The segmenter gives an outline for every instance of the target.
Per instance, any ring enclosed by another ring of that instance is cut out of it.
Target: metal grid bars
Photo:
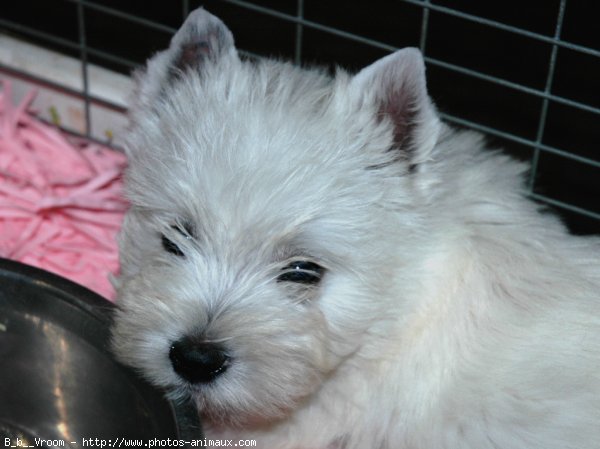
[[[374,1],[368,6],[340,0],[204,0],[202,5],[223,19],[232,29],[245,56],[252,57],[273,54],[292,60],[297,64],[339,64],[355,69],[403,46],[419,46],[425,57],[432,94],[446,122],[483,132],[519,158],[530,162],[531,170],[527,186],[532,198],[562,209],[563,216],[575,231],[586,233],[600,231],[598,120],[600,113],[600,42],[594,41],[592,21],[586,18],[586,5],[593,11],[593,0],[558,0],[483,2],[469,2],[465,0],[418,0]],[[71,55],[80,61],[82,84],[81,92],[47,80],[42,73],[19,74],[72,94],[81,95],[85,104],[86,134],[90,138],[91,106],[97,103],[121,112],[124,107],[90,93],[89,68],[91,63],[126,73],[139,65],[152,52],[164,47],[185,16],[200,4],[198,0],[161,1],[75,0],[24,0],[20,2],[63,22],[53,28],[40,16],[36,21],[26,14],[0,12],[0,30]],[[15,68],[0,63],[0,70],[14,74]],[[489,52],[484,44],[490,39]]]

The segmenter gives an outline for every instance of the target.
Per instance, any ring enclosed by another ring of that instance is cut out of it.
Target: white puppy
[[[397,449],[404,448],[587,449],[600,448],[600,264],[598,240],[570,237],[562,225],[527,198],[522,179],[527,167],[484,147],[482,136],[468,131],[455,131],[441,123],[426,92],[423,59],[416,49],[404,49],[386,57],[353,76],[339,70],[335,77],[272,60],[244,61],[238,57],[230,31],[215,17],[199,9],[190,16],[166,50],[153,57],[140,75],[128,145],[127,192],[132,204],[121,234],[122,273],[119,283],[120,308],[113,331],[113,346],[118,357],[177,398],[193,400],[201,411],[208,438],[254,438],[264,449]]]

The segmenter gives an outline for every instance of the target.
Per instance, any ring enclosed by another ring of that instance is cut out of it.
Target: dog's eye
[[[185,256],[185,255],[178,245],[170,239],[163,233],[161,236],[161,241],[163,249],[168,252],[177,256],[181,257]],[[173,225],[170,227],[175,230],[180,234],[187,239],[193,239],[192,235],[191,228],[188,224],[184,224],[183,226]]]
[[[183,257],[185,255],[184,254],[179,247],[173,241],[169,239],[163,234],[162,233],[161,238],[162,246],[164,250],[168,252],[177,256]]]
[[[325,270],[324,268],[315,263],[307,261],[295,261],[282,269],[283,273],[277,277],[277,281],[282,282],[292,282],[306,284],[315,284],[319,283]]]

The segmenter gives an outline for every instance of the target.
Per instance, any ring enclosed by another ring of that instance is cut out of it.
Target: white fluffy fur
[[[521,176],[527,168],[498,153],[483,149],[482,136],[442,125],[426,93],[422,58],[416,50],[401,50],[353,76],[339,70],[334,79],[314,70],[304,70],[276,61],[243,62],[237,57],[231,35],[221,22],[201,9],[192,14],[167,50],[154,57],[139,78],[139,89],[132,115],[127,186],[132,205],[121,234],[122,275],[119,281],[119,312],[112,334],[116,355],[177,398],[193,398],[204,416],[207,437],[255,438],[264,449],[438,449],[560,449],[600,448],[600,246],[598,240],[570,237],[561,224],[526,197]],[[229,369],[209,385],[190,386],[177,376],[168,362],[171,342],[195,331],[227,345],[234,359]],[[305,291],[275,280],[284,263],[294,257],[308,257],[327,269],[320,286]],[[408,98],[410,145],[403,149],[393,148],[394,120],[381,111],[381,101]],[[192,39],[207,40],[209,53],[183,71],[169,72],[180,46]],[[161,232],[178,244],[186,257],[170,254],[161,247]],[[188,240],[170,227],[185,222],[195,230]]]

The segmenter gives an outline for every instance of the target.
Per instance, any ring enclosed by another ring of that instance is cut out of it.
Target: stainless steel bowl
[[[10,440],[13,446],[41,445],[51,447],[63,441],[65,446],[80,449],[93,440],[97,448],[103,440],[105,448],[122,444],[128,439],[150,440],[167,438],[188,441],[202,438],[198,417],[192,406],[185,404],[175,405],[164,399],[163,395],[126,368],[114,360],[108,348],[109,328],[114,305],[85,288],[45,271],[0,258],[0,444]]]

